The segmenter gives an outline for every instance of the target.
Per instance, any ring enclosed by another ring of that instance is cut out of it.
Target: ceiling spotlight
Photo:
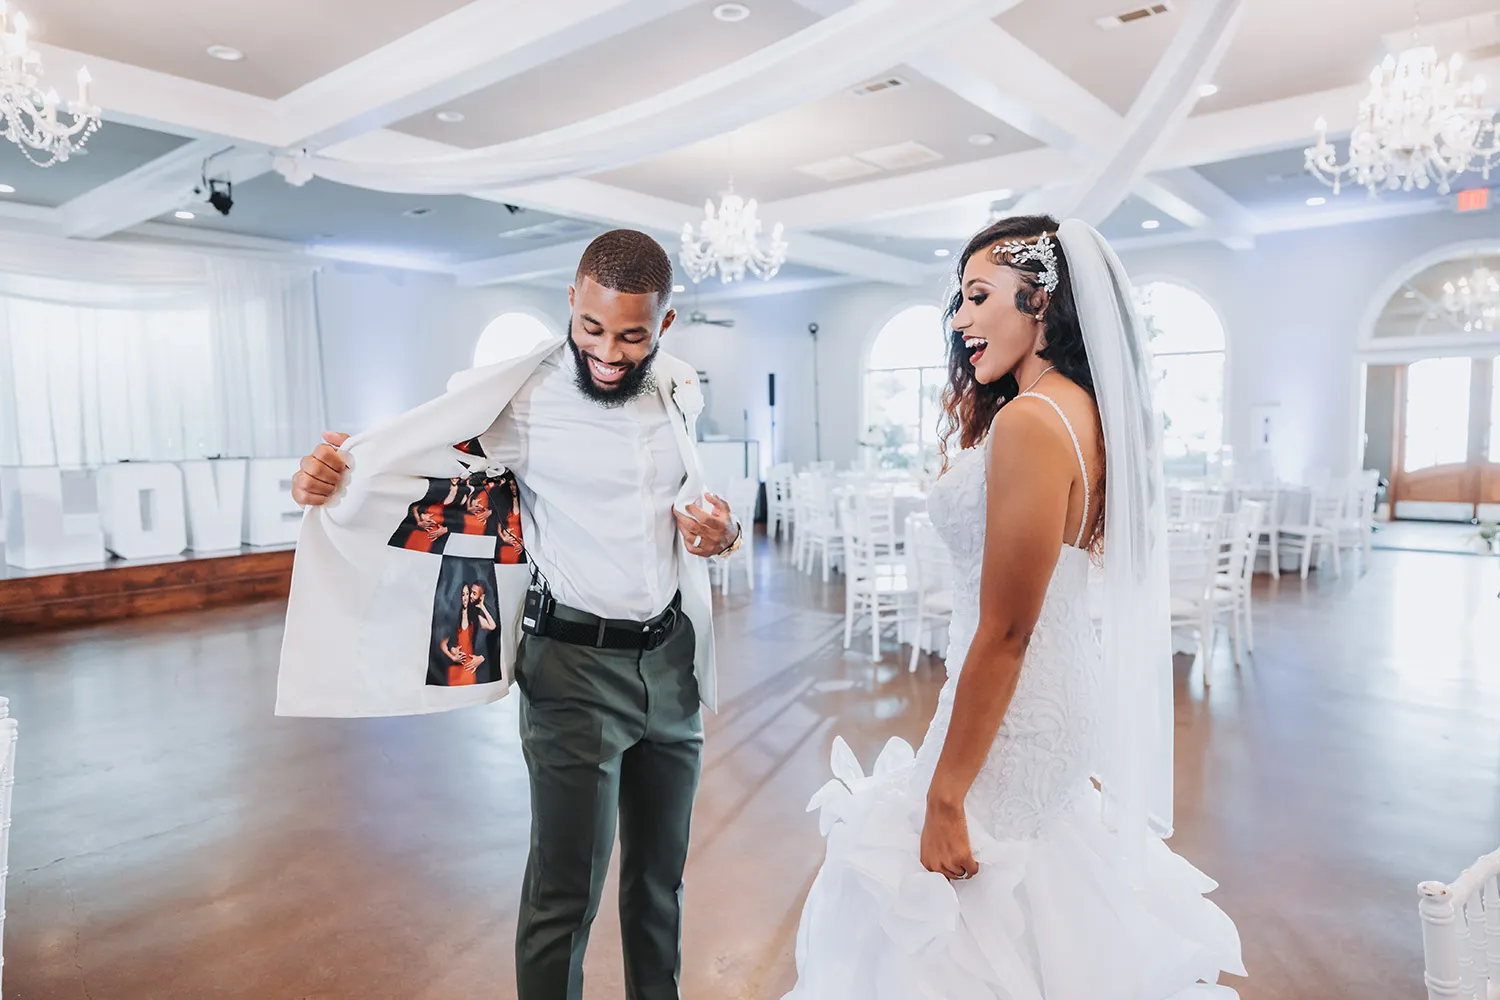
[[[1412,290],[1408,289],[1403,293],[1403,297],[1407,299],[1412,299],[1416,297],[1416,292]]]
[[[1326,198],[1321,196],[1315,196],[1307,198],[1306,205],[1313,207],[1320,206],[1326,204]]]
[[[672,288],[672,292],[675,294],[679,294],[686,291],[685,285],[674,285]]]
[[[944,258],[950,256],[950,250],[943,248],[934,250],[934,255],[940,258]]]
[[[444,110],[436,113],[435,118],[439,121],[445,123],[457,123],[463,121],[465,116],[462,112],[454,110]]]
[[[1200,98],[1206,98],[1211,97],[1218,93],[1219,88],[1216,84],[1210,83],[1204,83],[1198,87],[1197,93]]]
[[[191,220],[195,218],[195,213],[185,210],[179,210],[174,213],[174,217],[180,220]]]
[[[1160,227],[1161,223],[1159,220],[1153,219],[1148,219],[1141,222],[1141,228],[1145,230],[1154,230]]]
[[[228,62],[236,62],[244,59],[244,53],[240,50],[230,46],[218,44],[208,46],[206,50],[207,54],[216,59]]]
[[[994,134],[988,133],[978,133],[969,136],[967,141],[972,145],[978,147],[985,147],[993,144],[996,138]]]
[[[228,216],[233,206],[232,191],[232,182],[225,180],[213,180],[205,179],[200,186],[194,189],[194,194],[202,196],[206,187],[207,191],[207,202],[222,215]]]
[[[722,22],[731,23],[736,23],[744,20],[750,16],[750,8],[742,3],[723,3],[716,6],[713,10],[713,16]]]
[[[14,186],[7,184],[0,183],[0,194],[10,194],[15,193],[16,190]]]

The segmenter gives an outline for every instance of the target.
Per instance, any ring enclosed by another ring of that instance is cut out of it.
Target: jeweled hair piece
[[[1057,289],[1059,278],[1055,245],[1051,234],[1043,233],[1033,242],[1024,240],[1009,240],[996,244],[990,252],[996,264],[1004,265],[1008,263],[1012,266],[1029,263],[1040,265],[1041,269],[1037,276],[1038,284],[1050,294]]]

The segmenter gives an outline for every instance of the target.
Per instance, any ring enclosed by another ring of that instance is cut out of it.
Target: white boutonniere
[[[703,410],[705,403],[704,397],[695,377],[690,376],[680,381],[674,380],[672,395],[673,402],[682,414],[690,420],[697,417]]]

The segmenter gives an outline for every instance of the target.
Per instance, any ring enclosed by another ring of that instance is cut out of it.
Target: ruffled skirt
[[[919,852],[926,791],[917,780],[910,745],[894,739],[881,754],[873,774],[865,778],[842,739],[834,748],[835,777],[813,799],[827,843],[826,859],[806,901],[797,938],[798,984],[784,1000],[1165,1000],[1237,997],[1232,989],[1213,985],[1221,971],[1243,976],[1238,933],[1230,918],[1203,896],[1217,885],[1162,843],[1152,839],[1140,888],[1130,885],[1112,859],[1112,837],[1100,819],[1100,796],[1090,784],[1075,804],[1029,840],[996,840],[970,820],[970,840],[981,869],[972,879],[956,882],[922,868]]]

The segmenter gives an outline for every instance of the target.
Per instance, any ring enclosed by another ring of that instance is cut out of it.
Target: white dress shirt
[[[645,621],[664,611],[678,589],[677,530],[672,509],[687,473],[664,401],[657,392],[644,392],[622,405],[609,408],[583,394],[575,382],[575,360],[566,344],[541,363],[480,442],[487,456],[511,469],[518,482],[524,545],[559,602],[606,618]]]

